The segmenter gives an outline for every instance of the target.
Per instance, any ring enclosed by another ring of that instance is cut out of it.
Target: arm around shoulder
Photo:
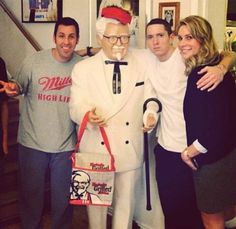
[[[234,65],[236,65],[236,52],[230,51],[222,51],[221,53],[222,59],[220,63],[218,64],[221,65],[226,69],[222,69],[225,70],[224,75],[227,71],[231,70]]]
[[[229,51],[222,51],[220,55],[221,55],[221,60],[218,65],[212,66],[207,66],[201,69],[201,71],[199,71],[199,74],[204,74],[204,75],[197,83],[197,87],[202,90],[208,89],[208,91],[212,91],[214,89],[221,83],[223,79],[225,74],[236,64],[236,53]]]

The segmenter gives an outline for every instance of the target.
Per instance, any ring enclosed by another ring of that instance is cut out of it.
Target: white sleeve
[[[196,149],[201,153],[207,153],[208,150],[203,146],[199,143],[198,139],[194,141],[193,144]]]

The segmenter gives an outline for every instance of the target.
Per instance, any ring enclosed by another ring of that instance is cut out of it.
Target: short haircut
[[[69,17],[64,17],[58,20],[57,21],[54,28],[54,36],[56,36],[58,29],[59,25],[72,26],[74,26],[76,31],[76,35],[78,39],[79,37],[79,26],[77,22],[73,18]]]
[[[146,26],[146,32],[147,34],[147,30],[148,26],[158,24],[163,25],[168,34],[168,35],[172,34],[172,31],[171,26],[166,20],[159,18],[155,18],[151,20]]]

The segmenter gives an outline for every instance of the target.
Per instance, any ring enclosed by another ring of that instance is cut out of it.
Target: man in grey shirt
[[[14,96],[20,94],[24,95],[22,99],[18,138],[19,146],[20,189],[20,213],[23,229],[34,229],[39,228],[43,209],[45,178],[47,167],[50,171],[51,191],[52,229],[70,228],[72,213],[71,208],[68,204],[71,174],[71,161],[70,157],[75,145],[76,137],[76,132],[74,123],[70,119],[68,105],[70,99],[69,94],[71,83],[71,72],[74,64],[78,62],[79,58],[74,52],[79,36],[79,26],[75,20],[67,17],[60,20],[55,24],[54,36],[55,48],[49,50],[45,50],[34,54],[25,60],[13,82],[4,84],[5,92],[10,96]]]

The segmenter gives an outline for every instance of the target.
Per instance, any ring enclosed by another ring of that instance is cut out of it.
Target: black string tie
[[[120,65],[128,65],[128,63],[127,62],[113,61],[107,60],[106,59],[105,64],[114,64],[113,73],[112,86],[113,94],[120,94],[121,92],[121,78]]]

